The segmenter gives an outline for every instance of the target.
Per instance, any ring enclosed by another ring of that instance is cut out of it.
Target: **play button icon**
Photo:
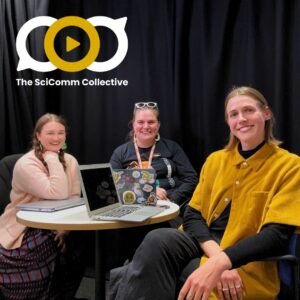
[[[80,42],[79,42],[76,40],[68,36],[66,38],[66,51],[69,52],[78,47],[79,45],[80,47]]]
[[[45,35],[44,42],[44,49],[47,57],[52,64],[61,70],[68,72],[75,72],[83,70],[92,64],[96,59],[99,53],[100,47],[100,40],[99,35],[94,25],[89,21],[80,17],[74,16],[68,16],[57,20],[50,26]],[[60,50],[57,54],[55,47],[60,45],[58,41],[62,41],[62,47],[56,47]],[[66,27],[76,27],[71,29],[71,34],[69,28]],[[59,35],[62,39],[56,38]],[[82,31],[86,33],[82,36]],[[75,28],[79,28],[81,31],[79,31]],[[70,36],[75,36],[75,39]],[[78,45],[80,47],[77,51]]]

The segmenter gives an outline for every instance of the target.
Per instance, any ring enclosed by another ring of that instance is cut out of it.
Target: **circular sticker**
[[[130,191],[125,191],[123,194],[123,200],[124,204],[133,204],[135,202],[136,198],[136,196],[134,192]]]
[[[139,178],[140,176],[140,172],[138,171],[134,171],[133,170],[132,175],[134,178]]]

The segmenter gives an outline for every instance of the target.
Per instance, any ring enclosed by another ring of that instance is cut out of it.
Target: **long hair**
[[[42,161],[42,162],[47,169],[48,171],[48,167],[47,164],[44,159],[42,154],[43,154],[41,145],[38,139],[37,138],[37,133],[39,133],[40,134],[42,129],[47,123],[52,122],[56,122],[62,124],[67,130],[66,122],[62,117],[54,114],[46,113],[37,120],[32,136],[32,148],[37,158]],[[65,171],[66,168],[66,162],[64,156],[65,151],[64,149],[60,149],[59,154],[59,160],[62,164],[64,168]]]
[[[280,145],[282,142],[274,137],[273,131],[275,120],[273,113],[268,104],[264,96],[257,90],[251,87],[243,86],[239,87],[233,87],[231,91],[228,94],[225,100],[225,120],[228,121],[228,116],[226,110],[229,100],[234,97],[240,95],[244,95],[248,96],[257,101],[261,110],[268,108],[271,115],[270,119],[265,121],[265,141],[270,144]],[[238,138],[237,138],[230,132],[229,140],[224,149],[230,150],[234,149],[239,142]]]

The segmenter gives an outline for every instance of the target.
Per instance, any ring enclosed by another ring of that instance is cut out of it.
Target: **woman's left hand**
[[[57,231],[54,231],[55,236],[53,240],[57,242],[58,249],[59,248],[61,253],[65,253],[66,249],[66,245],[65,240],[66,236],[70,233],[67,231],[59,230],[55,230]]]

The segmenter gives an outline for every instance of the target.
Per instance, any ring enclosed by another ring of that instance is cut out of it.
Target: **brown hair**
[[[158,106],[156,106],[152,108],[150,107],[134,108],[133,113],[132,119],[129,121],[128,125],[131,129],[128,135],[128,139],[131,140],[133,140],[134,135],[134,131],[132,127],[132,125],[135,120],[136,116],[136,112],[142,110],[149,110],[153,111],[156,116],[158,122],[160,123],[159,110]]]
[[[42,150],[41,145],[38,139],[37,138],[37,133],[41,133],[42,128],[48,123],[51,122],[56,122],[62,124],[67,130],[66,122],[62,117],[54,114],[48,113],[47,113],[43,115],[37,120],[32,136],[32,148],[34,151],[37,158],[42,161],[42,162],[48,170],[48,168],[47,164],[45,161],[42,154]],[[64,156],[65,151],[64,149],[60,149],[59,155],[59,159],[65,170],[66,168],[66,164]]]
[[[228,121],[228,116],[226,110],[229,100],[234,97],[240,95],[245,95],[250,97],[256,100],[262,110],[267,108],[270,112],[271,116],[270,119],[265,121],[265,141],[271,144],[278,145],[282,143],[281,141],[275,138],[273,132],[273,128],[275,123],[275,119],[273,113],[268,104],[264,96],[257,90],[251,87],[242,86],[240,87],[233,87],[227,95],[225,102],[225,120]],[[231,150],[240,142],[232,133],[230,133],[229,140],[224,149]]]

